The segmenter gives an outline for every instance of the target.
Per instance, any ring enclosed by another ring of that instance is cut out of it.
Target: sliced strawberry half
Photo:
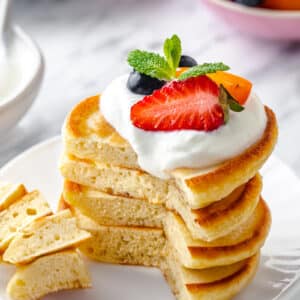
[[[146,96],[140,101],[131,107],[131,121],[137,127],[149,131],[167,131],[187,129],[194,130],[212,131],[224,124],[224,112],[219,100],[219,86],[206,76],[199,76],[197,77],[192,77],[182,81],[173,81],[153,93],[152,95]]]

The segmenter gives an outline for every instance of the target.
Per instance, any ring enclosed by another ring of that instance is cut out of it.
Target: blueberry
[[[256,6],[262,4],[263,0],[235,0],[236,3],[245,4],[243,5],[252,6]]]
[[[127,88],[134,93],[138,94],[147,95],[148,95],[152,94],[154,90],[160,89],[166,82],[140,73],[137,71],[133,70],[130,74],[127,83]]]
[[[180,59],[179,66],[180,67],[192,67],[198,65],[197,61],[193,58],[189,56],[185,55],[182,55]]]

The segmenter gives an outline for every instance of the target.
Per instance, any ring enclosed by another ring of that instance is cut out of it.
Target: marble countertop
[[[15,2],[14,11],[15,21],[34,37],[44,53],[46,64],[45,79],[40,93],[32,108],[16,128],[3,138],[0,144],[0,166],[30,146],[55,135],[59,134],[64,118],[73,105],[84,97],[98,93],[115,77],[127,71],[126,56],[129,50],[137,47],[158,51],[165,37],[177,32],[182,40],[185,53],[192,55],[199,61],[223,61],[230,65],[233,71],[242,75],[253,81],[256,91],[265,103],[272,107],[278,117],[280,129],[279,143],[275,151],[280,158],[294,169],[300,177],[300,43],[292,43],[261,40],[239,32],[237,28],[227,27],[207,11],[198,0],[89,0],[85,1],[79,0],[24,0]]]

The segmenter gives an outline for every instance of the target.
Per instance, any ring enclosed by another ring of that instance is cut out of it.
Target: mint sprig
[[[218,63],[206,63],[199,65],[193,67],[182,73],[178,78],[179,80],[183,80],[188,78],[191,77],[196,77],[202,75],[204,75],[210,73],[214,73],[218,71],[226,71],[230,69],[229,66],[228,66],[221,62],[216,62]]]
[[[176,74],[176,70],[179,64],[181,55],[181,41],[177,35],[173,35],[172,37],[165,40],[164,47],[164,53],[165,57],[155,53],[144,51],[138,50],[134,50],[129,53],[127,60],[130,66],[136,70],[141,73],[149,76],[155,78],[163,80],[170,80],[174,78]]]
[[[138,50],[134,50],[129,53],[127,60],[130,66],[140,73],[155,78],[162,80],[169,80],[176,79],[176,70],[179,65],[182,52],[181,41],[179,37],[175,33],[172,37],[165,40],[163,48],[164,56],[162,56],[156,53]],[[221,62],[215,63],[206,63],[199,65],[193,67],[182,73],[177,79],[182,80],[186,79],[190,77],[194,77],[210,73],[214,73],[218,71],[226,71],[230,69],[228,66]]]
[[[130,66],[131,66],[136,70],[141,73],[149,76],[154,78],[161,79],[172,80],[172,70],[164,58],[158,54],[150,52],[138,50],[134,50],[129,53],[127,60]]]

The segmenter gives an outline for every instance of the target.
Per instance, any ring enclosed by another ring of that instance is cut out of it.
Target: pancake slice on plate
[[[32,191],[34,192],[27,193],[17,201],[12,204],[6,209],[0,212],[0,250],[4,251],[13,238],[17,235],[18,231],[19,231],[33,221],[47,215],[53,214],[49,205],[39,191]]]
[[[73,247],[89,239],[90,235],[88,232],[78,228],[76,221],[69,210],[65,210],[53,215],[44,217],[34,221],[21,230],[14,238],[3,255],[3,260],[13,264],[23,264],[28,263],[41,256],[56,252],[63,249]]]
[[[91,281],[89,273],[79,253],[75,250],[64,250],[64,251],[40,257],[31,264],[17,267],[17,271],[10,280],[7,287],[7,292],[10,297],[15,300],[26,300],[39,299],[48,294],[62,290],[84,288],[91,287]]]
[[[0,182],[0,211],[5,209],[10,205],[18,200],[22,197],[27,193],[26,189],[23,184],[15,184]]]

